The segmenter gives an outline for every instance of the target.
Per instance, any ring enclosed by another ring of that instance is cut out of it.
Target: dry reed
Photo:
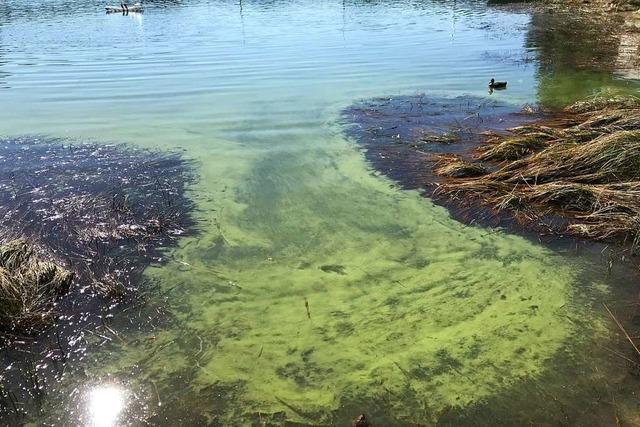
[[[67,292],[73,278],[73,274],[58,263],[52,261],[50,257],[32,243],[24,239],[14,239],[6,242],[0,246],[0,326],[10,330],[30,331],[39,329],[51,321],[53,314],[53,306],[58,297]]]
[[[590,99],[578,102],[566,108],[560,117],[511,129],[504,135],[492,134],[487,137],[475,161],[465,166],[482,168],[487,160],[497,165],[496,171],[477,177],[450,174],[436,167],[436,173],[452,178],[438,188],[438,193],[465,201],[471,194],[500,211],[506,210],[516,214],[525,213],[526,218],[540,219],[553,214],[568,219],[558,231],[599,240],[620,239],[638,244],[640,240],[640,98],[616,96]]]

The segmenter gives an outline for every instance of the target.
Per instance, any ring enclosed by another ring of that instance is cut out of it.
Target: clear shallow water
[[[539,69],[536,58],[545,49],[529,31],[530,15],[489,9],[483,3],[405,2],[149,2],[144,15],[103,15],[101,1],[63,2],[21,0],[0,6],[0,135],[45,134],[172,149],[179,148],[198,161],[199,182],[192,188],[202,233],[182,241],[167,266],[148,270],[168,295],[168,321],[154,331],[131,329],[123,316],[112,320],[123,338],[101,346],[88,334],[84,339],[97,347],[65,375],[31,417],[55,424],[123,423],[245,425],[262,422],[347,425],[359,412],[371,413],[376,425],[467,424],[500,418],[506,424],[555,423],[588,411],[584,422],[606,425],[613,417],[611,404],[593,398],[607,393],[602,378],[623,370],[593,345],[611,336],[597,302],[616,292],[607,285],[621,280],[624,270],[608,277],[596,258],[565,256],[515,236],[461,225],[415,192],[404,192],[370,170],[359,150],[341,134],[340,111],[356,100],[367,97],[420,92],[451,96],[463,94],[486,96],[486,81],[493,76],[510,81],[508,91],[499,93],[499,99],[518,104],[542,100],[559,103],[606,85],[626,91],[632,83],[611,79],[608,72],[592,72],[573,89],[561,80],[576,81],[567,70]],[[621,412],[634,405],[617,395]],[[123,406],[119,419],[111,419],[112,409]],[[549,87],[565,88],[557,97]]]

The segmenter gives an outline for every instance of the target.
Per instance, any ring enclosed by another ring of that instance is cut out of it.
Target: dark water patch
[[[83,294],[118,295],[133,287],[135,274],[141,272],[140,264],[162,263],[162,253],[158,250],[193,228],[193,222],[189,215],[194,205],[185,195],[187,187],[193,180],[190,164],[177,153],[165,153],[137,150],[116,145],[75,144],[53,139],[19,138],[1,141],[0,146],[0,212],[3,216],[6,235],[17,234],[45,246],[55,255],[68,261],[77,274],[77,285]]]
[[[415,95],[392,98],[378,98],[357,103],[343,111],[343,122],[346,126],[345,133],[363,147],[366,159],[372,164],[373,168],[399,183],[403,188],[419,190],[437,204],[446,207],[454,218],[462,222],[495,228],[504,228],[517,233],[534,242],[542,242],[558,250],[596,254],[600,251],[609,253],[608,248],[602,244],[595,244],[590,240],[564,232],[570,224],[566,218],[553,212],[548,212],[534,220],[528,214],[510,213],[470,196],[445,194],[441,190],[456,180],[455,175],[447,174],[438,175],[442,167],[459,161],[466,171],[466,165],[481,165],[490,175],[500,168],[500,162],[478,162],[484,154],[477,149],[493,135],[497,140],[508,134],[507,130],[527,125],[518,129],[526,129],[530,126],[562,126],[569,118],[554,110],[543,113],[527,105],[521,108],[486,99],[467,96],[454,98],[438,98]],[[628,262],[629,258],[625,251],[608,255],[611,262]],[[442,135],[456,135],[455,143],[443,142]],[[540,147],[534,147],[529,151],[536,152]],[[473,181],[473,176],[463,180]],[[528,151],[517,155],[526,155]]]
[[[347,126],[346,133],[365,148],[365,155],[375,168],[409,189],[423,189],[432,187],[436,176],[424,164],[434,164],[436,154],[463,154],[480,141],[482,131],[500,131],[537,118],[537,115],[522,114],[522,109],[517,107],[489,99],[467,96],[448,98],[431,97],[421,94],[412,96],[402,96],[390,98],[378,98],[357,103],[347,108],[343,113],[343,119]]]
[[[54,301],[51,327],[47,330],[5,329],[2,335],[2,387],[0,391],[0,411],[13,420],[22,420],[25,413],[35,413],[49,386],[61,380],[70,365],[86,358],[90,347],[122,340],[118,331],[122,328],[150,328],[168,319],[161,306],[146,306],[148,293],[155,292],[153,285],[143,278],[143,270],[151,264],[162,265],[167,261],[163,251],[175,244],[177,238],[195,232],[195,223],[191,216],[194,206],[185,193],[194,181],[192,164],[179,153],[136,149],[121,145],[88,144],[47,137],[22,137],[0,140],[0,215],[3,219],[2,236],[25,238],[75,274],[67,294]],[[160,305],[164,296],[154,295],[154,300]]]
[[[398,183],[405,189],[418,189],[435,202],[448,208],[455,218],[466,223],[479,223],[493,227],[514,225],[511,219],[479,204],[465,205],[453,203],[447,199],[438,197],[435,191],[445,180],[434,172],[444,157],[454,156],[465,162],[473,160],[473,151],[482,141],[486,132],[503,132],[509,128],[542,118],[542,114],[528,106],[521,108],[490,99],[467,96],[452,98],[430,97],[421,94],[391,98],[378,98],[357,103],[342,111],[346,134],[364,148],[365,157],[375,169]],[[443,134],[453,137],[443,141]]]

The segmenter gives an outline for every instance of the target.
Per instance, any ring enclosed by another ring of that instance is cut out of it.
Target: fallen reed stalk
[[[474,177],[483,175],[487,173],[487,169],[483,165],[463,160],[456,156],[441,156],[438,161],[434,169],[435,173],[442,176],[453,177]]]

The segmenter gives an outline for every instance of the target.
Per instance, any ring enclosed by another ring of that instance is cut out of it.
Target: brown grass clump
[[[434,169],[435,173],[440,176],[460,178],[465,177],[475,177],[483,175],[487,173],[487,169],[483,165],[476,163],[465,161],[457,157],[442,157]]]
[[[481,148],[480,160],[493,160],[497,161],[508,160],[514,160],[519,159],[527,155],[538,151],[548,146],[550,142],[554,139],[554,136],[543,132],[536,131],[525,134],[520,134],[507,137],[501,136],[497,136],[488,141],[486,146]]]
[[[636,131],[616,131],[582,143],[567,139],[556,142],[544,150],[520,161],[511,163],[503,168],[496,176],[511,181],[525,181],[529,183],[538,183],[547,182],[559,179],[568,179],[573,182],[594,183],[602,183],[628,181],[640,178],[640,130]]]
[[[0,324],[12,330],[30,331],[46,326],[53,317],[53,306],[58,297],[67,291],[73,278],[73,274],[63,267],[49,260],[31,243],[24,239],[14,239],[0,245]]]
[[[452,198],[467,199],[471,194],[499,210],[506,210],[518,215],[524,213],[527,219],[541,219],[550,215],[563,217],[568,220],[559,231],[599,240],[619,239],[632,242],[636,245],[640,242],[640,98],[615,96],[607,98],[594,98],[576,103],[566,108],[562,120],[552,119],[544,123],[536,123],[512,129],[505,135],[491,135],[481,149],[477,160],[499,162],[496,171],[476,178],[458,177],[440,186],[439,192]]]

